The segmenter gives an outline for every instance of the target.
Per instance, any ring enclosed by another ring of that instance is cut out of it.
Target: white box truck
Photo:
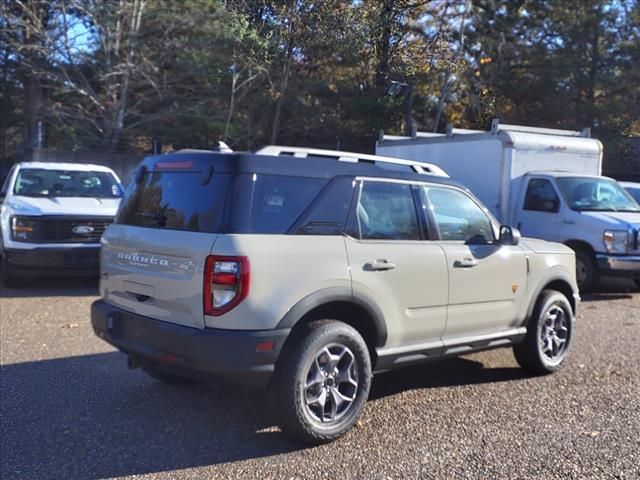
[[[526,236],[564,243],[575,250],[578,283],[583,290],[593,289],[601,275],[631,277],[640,287],[640,206],[615,180],[602,176],[602,143],[590,137],[590,130],[573,131],[506,125],[494,120],[490,132],[448,128],[447,134],[417,133],[410,137],[382,135],[376,145],[376,154],[433,163],[444,169],[452,178],[461,182],[480,198],[501,223],[514,226]]]

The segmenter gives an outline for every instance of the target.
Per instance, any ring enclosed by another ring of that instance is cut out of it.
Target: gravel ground
[[[202,385],[170,387],[157,383],[138,371],[127,370],[124,357],[93,336],[88,321],[89,306],[96,294],[95,284],[54,280],[26,289],[0,292],[1,375],[0,402],[1,412],[0,477],[4,479],[89,479],[109,477],[192,479],[213,478],[266,478],[283,479],[339,477],[369,479],[422,478],[532,478],[555,479],[580,478],[640,478],[640,295],[624,282],[605,284],[605,292],[585,298],[579,315],[573,353],[563,371],[548,377],[527,377],[517,366],[510,350],[498,350],[375,376],[371,398],[356,428],[334,444],[308,449],[288,441],[269,419],[261,396]]]

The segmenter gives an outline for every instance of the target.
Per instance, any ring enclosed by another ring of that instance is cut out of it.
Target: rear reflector
[[[167,353],[161,353],[159,357],[159,358],[162,362],[169,363],[174,363],[177,361],[178,357],[175,355]]]
[[[257,344],[256,345],[256,351],[259,352],[268,352],[273,351],[275,345],[275,341],[264,341],[266,342],[261,342]]]
[[[214,256],[206,257],[204,277],[204,314],[214,316],[220,316],[237,306],[249,294],[250,274],[250,267],[248,257]]]

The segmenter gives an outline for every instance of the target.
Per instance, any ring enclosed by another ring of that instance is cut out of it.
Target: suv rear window
[[[116,223],[151,228],[162,228],[203,232],[219,232],[222,224],[225,201],[229,185],[230,175],[214,175],[203,186],[203,173],[199,172],[152,171],[144,173],[139,182],[131,182],[117,217]]]
[[[213,174],[208,181],[201,171],[161,171],[144,172],[140,182],[131,183],[115,223],[151,228],[161,228],[216,233],[285,234],[327,183],[326,179],[254,174]]]

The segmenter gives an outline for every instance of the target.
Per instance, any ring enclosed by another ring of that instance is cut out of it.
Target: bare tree
[[[87,135],[91,135],[104,146],[112,150],[117,148],[127,127],[127,121],[136,111],[136,101],[131,99],[132,81],[140,79],[153,86],[152,74],[154,69],[140,54],[138,40],[148,0],[121,0],[106,2],[98,0],[71,0],[47,2],[37,1],[15,0],[16,7],[9,23],[14,32],[15,49],[19,54],[24,65],[32,74],[34,87],[25,85],[27,94],[34,95],[38,93],[37,85],[42,81],[61,95],[75,97],[75,102],[61,101],[52,98],[47,114],[62,124],[71,126]],[[43,22],[43,4],[48,11],[48,22]],[[20,39],[31,37],[38,41],[24,42]]]

